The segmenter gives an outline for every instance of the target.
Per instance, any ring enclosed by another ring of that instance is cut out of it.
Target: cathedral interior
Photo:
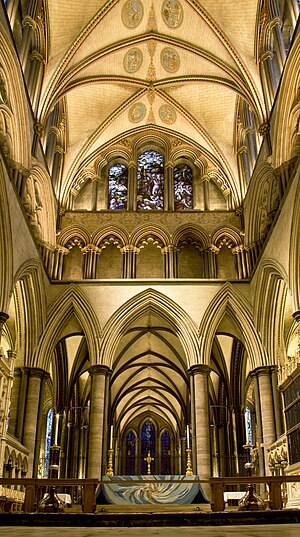
[[[244,476],[248,454],[255,476],[300,476],[300,53],[299,2],[295,0],[97,0],[2,0],[0,7],[0,472],[2,495],[9,495],[3,478],[50,478],[52,445],[59,446],[58,478],[100,479],[112,472],[117,476],[185,475],[187,466],[200,479]],[[289,480],[284,491],[284,506],[300,507],[300,482]],[[10,485],[21,497],[24,488]],[[204,493],[210,499],[210,489],[206,482]]]

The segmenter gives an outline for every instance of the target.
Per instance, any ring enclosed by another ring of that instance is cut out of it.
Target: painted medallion
[[[161,53],[161,62],[166,71],[173,73],[177,71],[180,65],[180,59],[178,54],[175,49],[171,48],[164,48]]]
[[[176,120],[176,113],[172,106],[166,105],[162,105],[159,110],[159,114],[160,118],[163,122],[167,124],[171,124],[175,122]]]
[[[130,28],[135,28],[141,22],[143,15],[143,7],[142,3],[138,0],[128,0],[124,5],[122,11],[122,18],[124,25]]]
[[[140,67],[142,63],[143,59],[143,56],[141,51],[137,48],[131,48],[127,53],[124,59],[124,67],[127,72],[132,73],[136,72]]]
[[[177,0],[165,0],[162,7],[162,16],[165,22],[169,27],[173,28],[177,28],[181,23],[183,19],[183,10],[181,5],[179,1]]]
[[[140,121],[145,117],[146,113],[146,108],[144,104],[140,103],[136,103],[130,108],[129,113],[129,120],[134,123],[136,123]]]

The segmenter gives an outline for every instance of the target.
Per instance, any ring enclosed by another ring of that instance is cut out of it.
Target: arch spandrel
[[[253,314],[251,305],[241,292],[240,292],[227,281],[218,292],[210,303],[203,316],[199,326],[200,350],[200,354],[202,357],[202,362],[209,365],[210,361],[210,355],[214,338],[221,322],[226,315],[236,324],[244,338],[243,342],[249,357],[252,369],[261,365],[266,365],[268,362],[268,357],[255,326],[253,319]]]
[[[54,301],[48,309],[48,317],[44,332],[34,355],[34,364],[47,370],[49,369],[50,360],[56,345],[60,338],[61,330],[73,316],[82,328],[82,332],[86,337],[91,366],[99,362],[98,359],[100,352],[101,330],[97,317],[89,300],[79,287],[74,284],[66,285],[64,290]]]

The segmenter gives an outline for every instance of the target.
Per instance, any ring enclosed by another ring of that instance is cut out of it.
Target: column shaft
[[[39,408],[41,385],[41,381],[44,371],[38,368],[31,368],[28,380],[28,384],[26,400],[26,410],[23,435],[23,443],[29,451],[28,464],[28,476],[33,477],[33,471],[36,439],[37,435],[37,425]]]
[[[87,478],[101,478],[102,470],[101,466],[103,449],[103,437],[105,402],[105,392],[106,376],[108,369],[106,366],[96,365],[91,367],[89,371],[91,376],[91,403],[90,410],[89,433],[88,467]]]
[[[210,369],[207,365],[201,364],[203,365],[193,366],[192,371],[194,376],[195,404],[195,415],[196,437],[197,472],[200,479],[209,479],[211,475],[210,438],[209,416],[208,393],[208,377]],[[210,498],[210,486],[207,484],[203,484],[203,490],[207,497]]]

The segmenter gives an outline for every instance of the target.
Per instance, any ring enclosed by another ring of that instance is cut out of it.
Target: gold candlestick
[[[189,448],[186,449],[187,456],[187,460],[186,475],[194,475],[193,473],[191,461],[191,449]]]
[[[108,466],[106,474],[106,476],[114,476],[113,467],[113,449],[109,449],[108,452]]]

